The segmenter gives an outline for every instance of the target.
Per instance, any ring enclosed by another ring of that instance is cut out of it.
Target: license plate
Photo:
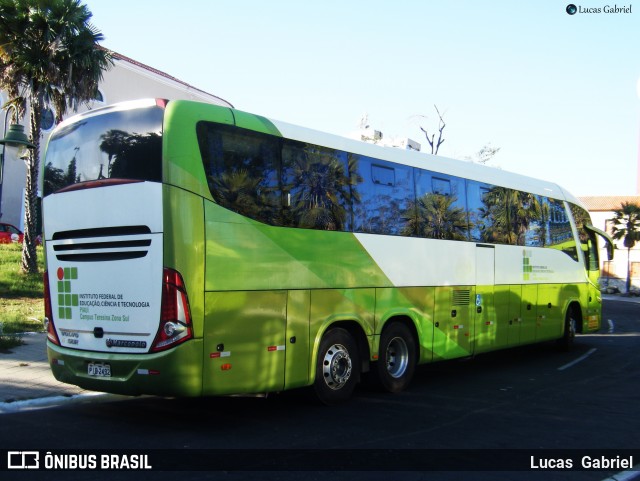
[[[88,375],[92,376],[101,377],[111,377],[111,370],[109,364],[101,363],[88,363]]]

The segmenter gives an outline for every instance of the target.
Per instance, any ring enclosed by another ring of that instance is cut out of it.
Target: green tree
[[[627,249],[627,268],[626,289],[627,295],[630,291],[631,283],[630,252],[640,238],[640,206],[636,204],[628,202],[623,202],[620,209],[614,211],[615,216],[611,220],[613,224],[612,233],[613,240],[623,240],[623,244]]]
[[[94,99],[104,70],[112,65],[111,54],[96,43],[104,38],[89,22],[92,15],[86,6],[78,0],[0,0],[0,88],[8,92],[12,105],[17,107],[14,121],[19,121],[29,107],[31,142],[36,146],[25,161],[27,166],[25,197],[24,239],[22,257],[22,269],[26,272],[37,272],[36,246],[37,184],[39,166],[41,127],[43,111],[47,105],[52,105],[57,113],[56,121],[60,121],[68,108],[76,109],[82,103]]]

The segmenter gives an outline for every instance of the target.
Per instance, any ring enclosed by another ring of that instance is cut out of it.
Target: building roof
[[[131,64],[172,81],[180,84],[192,90],[198,91],[208,96],[216,98],[227,104],[233,108],[232,104],[226,100],[218,96],[209,93],[203,90],[193,86],[179,79],[159,70],[144,64],[140,62],[114,51],[101,47],[109,52],[115,60],[120,60]]]
[[[621,203],[632,203],[640,205],[640,195],[635,195],[633,196],[590,196],[578,197],[581,200],[589,212],[610,212],[621,208]]]

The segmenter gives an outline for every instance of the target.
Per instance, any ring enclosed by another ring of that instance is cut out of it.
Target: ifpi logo
[[[72,294],[72,281],[78,279],[78,267],[67,267],[65,268],[59,267],[56,272],[58,281],[57,283],[58,305],[58,319],[72,319],[72,308],[79,305],[77,294]]]

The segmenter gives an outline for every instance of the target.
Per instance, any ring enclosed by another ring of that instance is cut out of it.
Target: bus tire
[[[352,336],[347,330],[340,328],[334,328],[327,331],[321,340],[316,363],[316,375],[313,387],[318,400],[325,405],[331,405],[347,401],[351,397],[358,380],[360,363],[356,343]]]
[[[413,336],[409,328],[405,325],[398,322],[394,322],[385,328],[380,336],[379,359],[375,364],[374,371],[378,385],[384,390],[388,392],[400,392],[407,388],[413,377],[416,365],[416,348]]]
[[[565,319],[563,337],[558,340],[558,343],[561,350],[566,352],[570,351],[572,347],[575,340],[577,328],[577,320],[572,307],[567,312]]]

